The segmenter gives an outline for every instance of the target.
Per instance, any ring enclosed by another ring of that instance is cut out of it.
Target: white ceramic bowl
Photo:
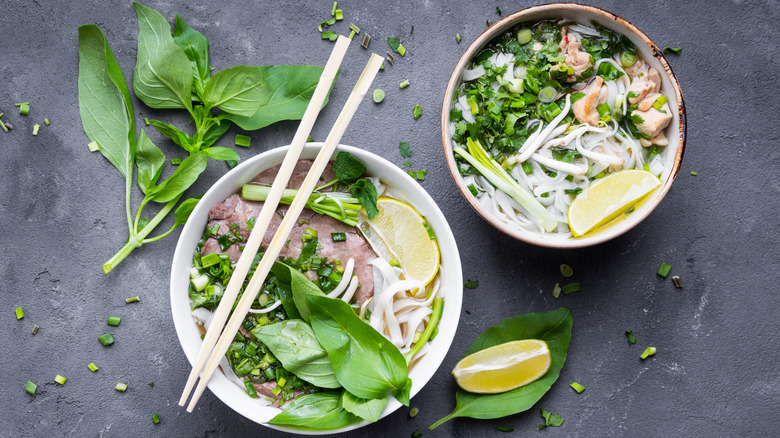
[[[359,158],[366,166],[370,175],[378,177],[401,193],[430,223],[437,237],[442,256],[441,264],[444,273],[441,286],[444,293],[445,303],[438,334],[432,342],[432,350],[418,362],[409,375],[413,383],[411,391],[412,398],[427,383],[440,366],[454,338],[461,310],[463,286],[461,263],[454,237],[444,216],[433,200],[424,189],[402,170],[383,158],[357,148],[341,145],[337,150],[347,151]],[[208,213],[212,206],[221,202],[262,171],[282,162],[288,147],[281,147],[263,153],[240,164],[217,181],[206,193],[193,211],[182,231],[173,258],[170,287],[171,306],[177,335],[190,364],[194,363],[201,345],[200,332],[191,314],[188,293],[189,273],[192,266],[192,256],[207,223]],[[244,390],[226,378],[221,372],[217,372],[207,386],[217,397],[234,410],[249,419],[275,429],[302,434],[327,434],[343,432],[370,424],[364,421],[341,429],[325,431],[306,431],[264,424],[281,411],[276,408],[260,405],[249,397]],[[323,143],[308,143],[301,155],[301,159],[314,159]],[[392,397],[381,417],[385,417],[399,408],[401,404]]]
[[[445,156],[450,171],[462,195],[481,216],[499,230],[517,239],[540,246],[559,248],[574,248],[592,246],[612,239],[628,231],[648,216],[668,193],[681,165],[685,145],[686,123],[685,107],[679,84],[668,62],[658,47],[641,31],[630,23],[614,14],[595,7],[568,3],[555,3],[531,7],[507,16],[482,33],[467,49],[460,59],[453,72],[446,88],[442,111],[441,130]],[[511,227],[496,218],[481,205],[475,196],[471,194],[458,171],[453,154],[453,147],[449,130],[451,109],[455,90],[461,85],[463,72],[470,60],[495,38],[522,22],[536,22],[547,19],[557,19],[566,18],[583,22],[593,21],[621,35],[625,35],[635,44],[642,59],[658,70],[662,77],[661,90],[667,97],[674,116],[667,130],[670,143],[667,147],[664,164],[665,169],[661,175],[662,185],[636,206],[633,213],[619,221],[578,238],[563,238],[553,233],[532,232]]]

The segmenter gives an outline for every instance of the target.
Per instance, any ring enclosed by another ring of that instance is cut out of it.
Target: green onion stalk
[[[431,319],[425,330],[412,349],[404,355],[408,366],[409,362],[410,363],[432,336],[437,327],[443,312],[443,307],[444,301],[442,297],[436,297],[433,302],[432,315]]]
[[[314,191],[309,197],[305,206],[315,212],[321,214],[325,214],[346,224],[352,226],[356,226],[358,219],[358,215],[363,206],[360,200],[351,196],[350,194],[338,192],[324,192]],[[254,184],[247,184],[242,187],[242,198],[252,201],[265,201],[272,187]],[[299,190],[292,189],[284,189],[280,202],[288,205],[292,203]]]

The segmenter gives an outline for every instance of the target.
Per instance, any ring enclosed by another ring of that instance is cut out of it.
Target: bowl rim
[[[441,266],[446,270],[446,303],[440,324],[440,328],[431,350],[410,373],[413,381],[410,398],[419,392],[430,380],[442,364],[451,347],[460,318],[463,294],[462,267],[456,241],[446,218],[428,192],[401,169],[382,157],[368,151],[345,145],[339,145],[336,151],[347,151],[364,161],[368,168],[389,175],[394,184],[388,184],[407,198],[416,198],[416,206],[432,225],[442,250]],[[192,329],[195,325],[192,318],[186,291],[188,275],[192,262],[192,253],[206,223],[209,211],[213,205],[224,200],[223,193],[235,193],[235,186],[242,181],[247,182],[260,172],[276,164],[275,159],[280,163],[290,146],[286,145],[267,150],[243,162],[217,180],[207,191],[193,210],[178,239],[171,266],[170,289],[171,310],[177,337],[190,365],[194,363],[201,340],[192,338]],[[361,421],[339,429],[329,430],[305,430],[268,424],[257,418],[260,414],[253,412],[260,406],[251,401],[238,399],[238,391],[245,396],[242,390],[221,373],[216,373],[208,385],[209,390],[230,408],[247,418],[266,427],[286,432],[307,435],[322,435],[346,432],[371,424],[366,421]],[[312,159],[325,143],[319,142],[309,142],[305,146],[300,159]],[[402,405],[392,397],[380,419],[396,411]],[[264,162],[272,162],[270,166]]]
[[[481,33],[468,47],[455,66],[446,87],[441,114],[441,129],[442,141],[446,163],[451,175],[463,197],[480,216],[498,230],[518,240],[538,246],[561,249],[581,248],[600,244],[615,238],[627,232],[643,221],[660,203],[669,191],[679,172],[684,154],[687,129],[686,111],[683,97],[679,82],[670,64],[657,45],[639,29],[631,23],[615,14],[597,7],[572,3],[551,3],[526,8],[505,17]],[[470,192],[458,171],[453,152],[449,132],[449,119],[450,107],[455,90],[463,70],[475,54],[494,38],[513,26],[535,14],[555,12],[565,13],[574,10],[598,16],[615,22],[645,43],[663,68],[675,94],[677,102],[677,114],[679,122],[679,142],[670,173],[656,192],[648,202],[648,208],[636,213],[621,227],[610,227],[596,234],[579,238],[559,239],[551,239],[545,234],[513,229],[501,222],[485,209]]]

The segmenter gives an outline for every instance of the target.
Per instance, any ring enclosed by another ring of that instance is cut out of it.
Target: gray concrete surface
[[[401,36],[409,53],[379,75],[374,84],[388,92],[383,104],[363,103],[343,140],[403,165],[397,147],[399,140],[411,144],[413,168],[429,170],[423,184],[448,217],[460,248],[465,278],[480,280],[477,290],[465,290],[463,312],[455,342],[437,374],[411,402],[421,413],[410,419],[407,408],[347,436],[408,437],[416,428],[436,437],[529,436],[619,436],[656,437],[777,436],[780,423],[778,256],[778,131],[776,127],[778,76],[778,2],[589,2],[625,17],[662,46],[682,46],[683,54],[668,56],[683,88],[688,111],[688,142],[680,176],[668,196],[648,219],[624,236],[596,247],[569,252],[538,248],[504,237],[470,209],[457,190],[444,164],[439,131],[439,114],[445,84],[458,57],[500,9],[507,14],[535,2],[395,2],[340,0],[347,19],[335,29],[341,32],[353,21],[375,38],[370,49],[386,52],[385,36]],[[102,273],[99,265],[121,247],[126,237],[122,177],[101,155],[88,153],[77,106],[77,25],[94,22],[104,30],[129,81],[135,60],[136,19],[130,2],[77,1],[67,2],[3,0],[0,4],[0,111],[16,128],[0,135],[0,366],[0,437],[182,436],[187,437],[284,436],[237,415],[207,391],[193,415],[175,405],[190,368],[174,335],[168,296],[169,267],[178,234],[137,250],[109,276]],[[426,427],[453,409],[456,384],[448,373],[477,334],[507,317],[564,306],[572,308],[575,320],[569,357],[558,382],[533,410],[499,420],[456,419],[429,433]],[[222,2],[154,1],[147,3],[171,20],[177,12],[211,41],[211,64],[219,70],[237,64],[324,63],[331,44],[320,40],[315,26],[330,15],[329,1]],[[368,55],[357,44],[349,53],[330,105],[323,112],[312,137],[323,140]],[[252,134],[252,148],[237,151],[244,158],[290,142],[296,123],[280,123]],[[551,293],[561,262],[572,266],[583,290],[555,301]],[[136,114],[185,124],[183,113],[153,110],[135,100]],[[564,426],[537,432],[540,406],[564,416]],[[213,162],[190,193],[201,193],[228,169]],[[685,283],[683,290],[654,274],[664,260]],[[173,144],[146,130],[171,158],[182,155]],[[647,345],[659,348],[656,356],[642,362],[638,355]],[[96,338],[109,331],[117,342],[107,349]],[[13,103],[30,101],[30,116],[20,116]],[[46,116],[52,121],[35,138],[30,131]],[[40,385],[34,398],[23,390],[28,379]],[[122,316],[121,327],[108,328],[106,316]],[[634,330],[639,343],[628,346],[623,331]],[[574,380],[587,387],[579,396],[567,386]],[[219,144],[231,147],[236,130],[232,129]],[[418,102],[424,115],[415,122],[410,113]],[[63,387],[52,382],[57,373],[69,378]],[[140,295],[141,303],[125,305],[125,297]],[[17,322],[13,309],[23,306],[25,318]],[[120,381],[130,386],[124,394],[112,389]],[[498,431],[496,426],[515,426],[513,435]],[[101,367],[96,374],[86,369],[90,361]],[[412,83],[405,91],[397,88],[404,78]],[[163,420],[158,426],[151,423],[154,412]]]

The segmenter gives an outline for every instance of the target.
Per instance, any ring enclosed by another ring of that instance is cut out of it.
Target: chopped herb
[[[431,240],[436,240],[436,237],[434,232],[429,222],[427,220],[423,222],[423,225],[427,232],[430,239]]]
[[[321,39],[323,40],[327,40],[334,41],[339,38],[338,37],[338,33],[331,31],[327,32],[322,32],[321,35]]]
[[[667,54],[668,53],[674,53],[679,55],[682,51],[682,47],[670,47],[668,46],[663,49],[663,53]]]
[[[572,382],[570,385],[570,387],[574,389],[577,393],[582,393],[585,389],[586,388],[582,385],[576,382]]]
[[[356,25],[353,23],[351,23],[349,27],[350,27],[351,31],[355,33],[355,34],[359,34],[360,32],[360,28]]]
[[[180,158],[171,158],[170,161],[171,165],[179,165],[182,163],[182,159]]]
[[[23,115],[28,115],[30,107],[29,102],[22,102],[24,103],[19,103],[15,104],[15,106],[20,107],[20,114]]]
[[[408,174],[414,178],[415,178],[420,181],[424,181],[427,173],[427,170],[422,169],[424,170],[412,171],[407,171]]]
[[[99,368],[93,363],[90,363],[88,366],[88,367],[92,372],[96,372]]]
[[[411,434],[411,438],[419,438],[423,436],[423,434],[421,430],[417,429]]]
[[[562,287],[561,292],[565,295],[581,290],[580,284],[575,282],[576,283],[571,283]]]
[[[124,383],[118,382],[115,387],[116,390],[121,392],[125,392],[128,386]]]
[[[409,86],[409,84],[410,84],[408,79],[406,79],[400,83],[399,87],[402,89],[403,89]]]
[[[37,325],[35,325],[32,330],[32,334],[35,335],[39,330],[39,326]]]
[[[674,276],[673,275],[672,280],[674,284],[677,288],[681,288],[683,287],[683,283],[680,277],[678,276]]]
[[[392,50],[397,53],[403,56],[405,55],[406,51],[405,47],[401,44],[399,39],[394,37],[388,37],[387,41]]]
[[[114,339],[112,335],[110,334],[105,334],[98,337],[100,341],[104,346],[108,346],[114,343]]]
[[[119,325],[121,321],[121,317],[111,316],[109,316],[107,321],[108,325],[115,326],[119,326]]]
[[[496,14],[500,16],[502,15],[502,12],[500,8],[498,7],[496,7]]]
[[[338,232],[336,233],[331,233],[331,237],[333,242],[342,242],[347,240],[346,238],[346,234],[343,232]]]
[[[371,37],[367,34],[364,34],[364,35],[361,42],[361,46],[365,49],[367,49],[369,45]]]
[[[412,407],[409,413],[409,416],[413,418],[419,413],[419,409],[417,407]]]
[[[405,161],[404,164],[407,167],[411,167],[411,162],[409,161]]]
[[[478,189],[473,185],[475,184],[470,184],[467,186],[472,195],[476,197],[477,195],[478,197]]]
[[[545,423],[539,426],[539,430],[543,430],[546,427],[558,427],[562,425],[564,421],[562,417],[558,414],[552,414],[551,412],[547,411],[543,408],[541,408],[541,414],[545,421]]]
[[[693,176],[697,176],[699,174],[695,171],[691,171],[691,175]]]
[[[249,136],[240,134],[236,134],[235,141],[235,145],[245,147],[250,147],[251,139]]]
[[[20,308],[15,309],[15,312],[17,320],[21,319],[24,317],[24,313],[22,307],[18,307]]]
[[[556,299],[559,298],[561,291],[561,287],[560,289],[559,283],[556,283],[553,289],[552,294]]]
[[[301,218],[298,220],[298,224],[302,225],[303,224],[309,224],[310,222],[311,221],[307,218]]]
[[[644,360],[645,359],[650,356],[654,355],[657,351],[658,350],[654,347],[647,347],[640,356],[640,358]]]
[[[149,382],[149,386],[154,387],[154,382]]]
[[[499,426],[496,428],[500,431],[505,432],[513,432],[514,430],[514,426]]]
[[[395,57],[393,56],[391,52],[387,52],[387,54],[386,58],[390,63],[392,66],[394,63]]]
[[[234,160],[225,160],[225,162],[229,168],[233,168],[237,165],[238,161]]]
[[[569,265],[565,264],[561,264],[560,267],[560,271],[563,276],[567,278],[571,277],[573,274],[573,270]]]
[[[635,207],[632,207],[628,209],[624,214],[627,215],[633,212],[634,210],[635,212]]]
[[[34,395],[35,395],[37,389],[37,385],[31,381],[28,381],[26,385],[26,390],[29,394]]]
[[[90,152],[95,152],[99,150],[99,147],[96,141],[92,141],[87,145]]]
[[[465,284],[464,286],[469,289],[475,289],[478,287],[479,283],[479,281],[475,280],[466,280]]]
[[[337,7],[338,2],[334,2],[332,7],[331,16],[335,16],[336,15]]]
[[[408,158],[412,156],[411,150],[407,142],[400,142],[399,145],[399,152],[402,158]]]
[[[35,124],[33,129],[32,134],[35,136],[37,136],[40,128],[42,126],[39,124]]]
[[[672,266],[664,262],[662,262],[658,269],[657,274],[658,275],[665,279],[669,274],[672,268]]]
[[[335,18],[338,22],[339,21],[343,20],[343,10],[339,9],[335,11]]]
[[[456,43],[459,44],[461,42],[462,38],[460,34],[458,32],[455,37]]]
[[[625,336],[626,336],[629,343],[630,344],[632,345],[636,343],[637,341],[635,336],[632,331],[628,330],[625,332]]]
[[[416,104],[413,110],[413,115],[415,119],[419,119],[422,113],[422,110],[419,104]]]
[[[57,375],[54,380],[55,380],[55,382],[61,385],[64,385],[67,379],[67,378],[64,377],[60,375]]]
[[[380,65],[380,71],[381,71],[385,70],[385,66],[384,63]]]
[[[488,27],[492,26],[492,22],[490,20],[486,20],[486,26]]]
[[[5,131],[3,132],[8,132],[9,130],[8,126],[1,120],[0,121],[0,128],[1,128]],[[0,113],[0,117],[2,117],[3,113]]]
[[[150,125],[149,119],[146,117],[145,116],[144,121],[145,125],[148,126]]]
[[[160,423],[160,419],[158,415],[153,413],[152,420],[154,424],[158,424]]]
[[[380,103],[384,100],[385,96],[385,92],[381,89],[375,89],[372,94],[373,101],[376,103]]]

